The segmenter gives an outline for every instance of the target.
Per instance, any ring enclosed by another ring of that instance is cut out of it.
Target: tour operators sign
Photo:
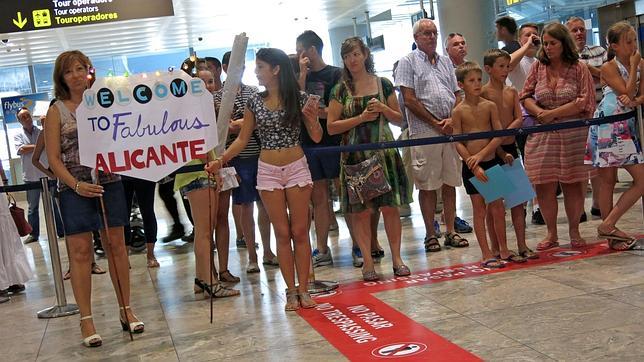
[[[81,164],[107,172],[120,174],[153,181],[159,180],[193,159],[205,159],[207,152],[217,145],[217,133],[215,110],[212,96],[201,79],[191,77],[183,72],[171,72],[163,74],[151,75],[142,74],[123,77],[98,78],[91,88],[84,92],[82,102],[76,112]]]

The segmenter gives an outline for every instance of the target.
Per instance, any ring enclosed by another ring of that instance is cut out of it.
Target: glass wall
[[[589,35],[588,44],[600,45],[599,27],[597,13],[598,7],[619,2],[619,0],[583,0],[579,1],[561,0],[496,0],[499,16],[504,15],[512,16],[516,20],[519,25],[526,22],[546,23],[553,21],[565,22],[570,16],[577,16],[591,21],[592,29]]]

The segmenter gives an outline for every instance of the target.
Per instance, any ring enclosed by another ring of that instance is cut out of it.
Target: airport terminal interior
[[[316,308],[285,311],[286,285],[278,266],[261,257],[266,253],[257,233],[260,272],[247,274],[248,248],[237,245],[233,214],[228,214],[230,232],[229,271],[241,281],[223,284],[240,291],[240,295],[217,299],[194,291],[195,269],[194,243],[187,238],[193,227],[179,204],[180,221],[185,225],[185,237],[161,242],[172,230],[172,219],[158,195],[154,199],[159,239],[154,248],[159,267],[149,267],[145,249],[129,250],[131,306],[145,326],[145,333],[131,334],[121,328],[119,309],[109,273],[92,275],[92,313],[96,331],[103,337],[100,348],[83,347],[78,314],[53,318],[38,318],[45,308],[75,304],[70,280],[61,281],[69,265],[65,239],[48,240],[44,207],[40,208],[40,240],[23,245],[33,276],[21,291],[0,294],[8,300],[0,304],[0,361],[382,361],[644,361],[644,266],[644,199],[640,199],[619,219],[618,228],[638,240],[630,250],[614,251],[597,231],[602,219],[594,214],[590,182],[584,192],[585,221],[578,226],[586,246],[571,246],[563,196],[557,195],[559,246],[538,253],[539,258],[522,263],[504,262],[505,268],[481,267],[481,252],[473,231],[459,233],[470,245],[464,248],[443,246],[439,252],[426,252],[424,221],[416,189],[409,210],[401,212],[402,234],[401,256],[412,273],[396,277],[384,222],[377,224],[377,239],[385,255],[374,265],[380,281],[364,281],[360,266],[355,266],[351,237],[337,197],[329,202],[338,226],[330,228],[328,243],[334,263],[314,268],[310,277]],[[641,41],[640,14],[644,14],[644,1],[589,0],[347,0],[241,0],[229,5],[207,0],[157,0],[171,7],[168,15],[161,9],[127,11],[136,1],[113,0],[108,1],[36,1],[43,9],[22,8],[24,0],[0,1],[0,99],[19,99],[24,95],[34,95],[33,100],[48,102],[53,96],[52,74],[56,56],[65,50],[80,49],[92,59],[98,78],[179,70],[189,56],[221,58],[231,47],[235,35],[245,32],[249,36],[243,84],[259,85],[255,73],[255,51],[269,46],[296,53],[296,37],[306,29],[315,30],[324,41],[323,56],[326,63],[342,67],[340,47],[343,40],[356,34],[372,48],[377,75],[392,79],[393,63],[409,53],[413,44],[412,23],[423,17],[432,17],[438,29],[438,54],[445,54],[442,44],[449,33],[462,33],[468,41],[468,58],[482,63],[483,50],[504,45],[496,37],[495,19],[509,15],[519,23],[564,22],[573,15],[585,20],[588,44],[602,45],[608,25],[626,19],[637,29]],[[24,183],[13,136],[22,130],[19,121],[8,122],[4,114],[0,157],[10,186]],[[532,201],[526,208],[526,244],[534,251],[546,234],[546,226],[533,220]],[[463,187],[456,187],[456,216],[473,225],[473,207]],[[614,194],[615,201],[634,183],[631,174],[619,168]],[[94,21],[84,16],[104,5],[122,18]],[[518,250],[510,210],[505,210],[508,248]],[[28,205],[23,192],[12,192],[26,213]],[[107,271],[108,259],[96,253],[96,264]],[[312,249],[317,244],[314,221],[309,230]],[[447,228],[440,212],[434,216],[443,233]],[[14,236],[0,235],[0,243],[13,242]],[[271,250],[276,251],[275,234],[271,234]],[[396,138],[401,129],[391,126]]]

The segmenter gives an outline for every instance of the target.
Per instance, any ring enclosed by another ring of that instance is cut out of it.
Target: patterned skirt
[[[588,131],[588,127],[583,127],[564,130],[538,133],[529,136],[525,149],[525,170],[532,184],[543,184],[555,182],[570,183],[582,182],[597,175],[597,171],[584,163],[584,153]]]

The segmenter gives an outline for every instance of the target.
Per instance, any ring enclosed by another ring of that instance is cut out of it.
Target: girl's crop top
[[[284,124],[284,117],[286,113],[283,109],[272,111],[267,108],[260,93],[254,93],[249,97],[247,105],[248,109],[255,115],[255,121],[260,140],[261,149],[273,150],[277,149],[294,147],[301,144],[300,138],[301,124],[293,127]],[[309,96],[305,93],[300,91],[300,104],[302,108]]]

